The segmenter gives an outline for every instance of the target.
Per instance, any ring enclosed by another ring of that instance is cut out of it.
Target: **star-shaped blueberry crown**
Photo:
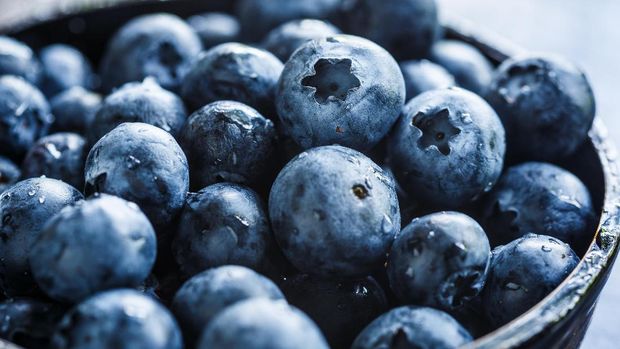
[[[422,135],[418,141],[420,147],[426,149],[434,145],[440,152],[446,156],[450,154],[451,150],[449,142],[461,132],[461,130],[453,125],[450,119],[450,112],[446,107],[436,112],[428,113],[422,112],[418,112],[412,119],[411,125],[422,131]]]
[[[329,59],[320,59],[315,63],[314,68],[315,74],[304,77],[301,82],[303,86],[314,88],[315,90],[314,96],[316,101],[323,104],[327,103],[330,99],[344,101],[352,90],[360,86],[360,81],[351,71],[352,60],[348,59],[339,59],[331,58]]]

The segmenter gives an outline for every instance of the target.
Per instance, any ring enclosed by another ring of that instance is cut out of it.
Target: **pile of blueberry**
[[[532,54],[508,60],[496,68],[475,47],[443,37],[434,0],[239,0],[235,15],[209,12],[185,20],[170,14],[151,14],[132,19],[112,36],[96,71],[80,51],[64,44],[53,44],[36,53],[24,43],[0,36],[0,291],[0,337],[32,348],[242,348],[246,349],[385,348],[455,348],[510,322],[540,301],[572,272],[592,237],[596,215],[587,188],[576,176],[556,165],[571,157],[587,138],[595,112],[593,93],[583,72],[559,57]]]

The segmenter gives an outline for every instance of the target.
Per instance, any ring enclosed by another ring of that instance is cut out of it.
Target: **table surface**
[[[616,45],[620,42],[620,29],[616,23],[620,12],[620,0],[598,0],[594,1],[582,0],[438,0],[443,12],[464,17],[515,42],[521,46],[532,50],[557,53],[565,56],[578,64],[587,72],[597,98],[597,112],[605,122],[613,139],[620,140],[620,119],[614,115],[616,93],[614,84],[620,82],[619,55]],[[606,287],[602,293],[593,317],[591,326],[584,340],[582,347],[603,349],[620,347],[620,332],[616,323],[617,313],[620,309],[620,268],[615,268]],[[15,11],[19,5],[26,6],[41,5],[41,9],[88,4],[91,0],[0,0],[0,20],[7,25],[19,19]],[[124,0],[104,0],[110,3]]]

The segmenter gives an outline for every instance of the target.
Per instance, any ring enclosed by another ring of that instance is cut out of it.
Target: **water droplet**
[[[508,282],[504,285],[505,289],[506,289],[514,291],[521,289],[521,286],[515,283],[512,282]]]
[[[412,267],[408,267],[405,273],[408,277],[412,278],[414,274],[414,271]]]
[[[486,193],[490,191],[493,187],[493,182],[488,182],[483,191]]]
[[[560,200],[565,202],[571,205],[577,207],[575,208],[581,209],[582,207],[581,203],[575,198],[564,194],[561,194],[558,196]]]
[[[363,296],[367,296],[368,294],[368,290],[365,286],[361,285],[356,285],[355,288],[354,292],[356,295]]]
[[[138,211],[141,209],[139,207],[136,203],[132,202],[127,202],[127,206],[132,209]]]
[[[127,158],[127,167],[130,169],[132,169],[136,167],[141,164],[141,161],[132,155],[129,155]]]
[[[161,125],[161,128],[166,131],[169,132],[171,131],[171,129],[170,125],[169,125],[166,123],[165,123]]]
[[[541,249],[544,252],[550,252],[553,250],[550,247],[543,245],[542,244]]]
[[[62,156],[62,154],[56,147],[53,143],[46,143],[45,146],[45,148],[47,151],[53,158],[58,159]]]
[[[431,230],[431,231],[428,232],[427,237],[428,238],[430,239],[431,238],[435,237],[435,232]]]
[[[41,196],[38,198],[38,202],[41,204],[45,203],[46,198],[44,197],[46,196]]]
[[[36,190],[34,189],[30,189],[32,190],[28,191],[28,195],[30,196],[34,196],[36,194]]]
[[[308,154],[305,152],[303,152],[297,155],[298,160],[299,159],[306,157]]]
[[[465,245],[461,242],[457,242],[453,244],[455,245],[454,246],[458,249],[462,251],[467,251],[467,249]]]
[[[236,215],[235,216],[235,217],[242,225],[247,227],[249,226],[249,222],[246,218]]]
[[[389,233],[393,230],[394,226],[392,221],[388,215],[384,214],[381,226],[383,233]]]
[[[366,177],[365,178],[365,183],[367,187],[367,188],[372,189],[373,185],[372,187],[372,181],[371,183],[370,178]]]
[[[466,124],[468,124],[472,122],[472,119],[470,114],[468,113],[462,113],[461,116],[461,121]]]
[[[520,93],[523,94],[529,94],[532,90],[530,86],[528,85],[524,85],[520,87]]]

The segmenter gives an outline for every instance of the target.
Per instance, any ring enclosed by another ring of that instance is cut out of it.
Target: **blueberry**
[[[28,295],[33,295],[37,293],[35,283],[31,275],[31,270],[28,259],[32,244],[37,240],[45,223],[65,206],[72,204],[83,198],[80,192],[68,185],[58,180],[45,178],[34,178],[18,182],[0,195],[0,255],[2,259],[0,266],[0,287],[5,296]]]
[[[310,18],[321,19],[326,19],[332,17],[337,11],[341,0],[324,0],[302,1],[280,0],[242,0],[237,3],[236,12],[242,24],[242,35],[247,41],[256,42],[262,39],[272,29],[285,22],[296,19]]]
[[[7,75],[0,77],[0,155],[4,155],[16,160],[21,160],[21,158],[34,143],[38,139],[46,134],[53,120],[48,103],[42,93],[35,87],[21,78]]]
[[[290,21],[284,23],[270,31],[263,41],[262,46],[269,51],[278,57],[281,61],[286,62],[295,50],[308,41],[338,34],[340,34],[340,30],[331,24],[325,21],[313,19],[298,19]]]
[[[368,38],[385,48],[397,58],[402,59],[418,58],[424,56],[429,50],[440,33],[436,0],[386,0],[382,1],[370,0],[343,0],[342,11],[348,32]]]
[[[54,120],[50,130],[52,132],[75,132],[84,135],[91,126],[96,113],[100,106],[102,98],[99,94],[87,90],[81,87],[77,86],[68,89],[58,94],[50,100],[51,111],[54,116]]]
[[[273,55],[269,52],[239,43],[225,43],[214,47],[204,53],[195,61],[183,83],[182,90],[182,95],[191,110],[196,110],[209,103],[220,100],[233,100],[244,103],[258,110],[269,117],[274,113],[273,101],[278,79],[283,69],[283,64]]]
[[[502,170],[505,147],[504,131],[499,117],[483,99],[472,93],[459,87],[426,92],[412,99],[406,106],[389,139],[389,151],[390,163],[399,182],[407,192],[418,197],[428,204],[445,208],[461,207],[475,200],[482,194],[490,190],[498,179]]]
[[[170,134],[152,125],[141,123],[123,123],[108,133],[95,144],[88,155],[85,167],[85,191],[88,195],[97,192],[113,194],[138,204],[145,213],[157,231],[161,233],[165,230],[180,211],[185,201],[189,185],[189,172],[186,158],[181,148]]]
[[[259,271],[265,271],[270,252],[277,247],[270,228],[267,214],[260,199],[256,193],[248,188],[233,184],[221,183],[206,187],[197,193],[190,193],[180,216],[180,220],[172,247],[176,260],[184,274],[191,276],[205,269],[226,264],[243,265]]]
[[[171,307],[182,328],[188,348],[194,346],[202,331],[218,313],[238,302],[253,298],[263,298],[275,300],[283,300],[284,296],[275,284],[265,277],[245,267],[229,265],[207,270],[196,275],[183,284],[176,294]]]
[[[394,237],[400,229],[400,216],[394,181],[381,169],[362,153],[340,146],[323,146],[303,152],[286,165],[273,184],[269,199],[269,212],[275,236],[286,257],[302,272],[325,276],[361,276],[366,275],[383,264]]]
[[[581,252],[590,241],[594,228],[594,211],[588,190],[578,178],[566,170],[551,164],[545,163],[530,162],[508,168],[496,186],[483,203],[482,221],[489,234],[489,238],[493,246],[505,244],[530,232],[535,232],[552,236],[570,244],[576,250]]]
[[[177,95],[162,88],[150,77],[141,82],[127,83],[106,97],[95,115],[87,134],[91,145],[98,141],[101,137],[123,122],[142,122],[156,126],[176,136],[185,122],[187,115],[183,102]]]
[[[51,337],[57,324],[63,316],[64,310],[62,306],[44,301],[28,298],[18,298],[4,301],[0,304],[0,338],[4,339],[25,348],[48,348]]]
[[[358,333],[373,320],[388,309],[387,301],[384,291],[372,277],[368,277],[352,280],[325,279],[303,274],[298,274],[292,277],[284,278],[281,285],[282,290],[290,304],[305,312],[309,317],[315,321],[326,337],[332,349],[343,348],[349,348]]]
[[[99,291],[120,287],[136,287],[148,276],[155,261],[156,241],[154,230],[147,218],[135,204],[113,196],[103,194],[64,209],[46,223],[39,237],[32,247],[29,258],[33,276],[43,291],[53,299],[65,302],[77,302]]]
[[[180,142],[182,147],[187,155],[190,166],[192,187],[199,188],[215,183],[225,181],[246,184],[257,184],[265,181],[265,176],[270,173],[275,166],[274,161],[276,154],[276,138],[277,134],[273,123],[254,109],[241,103],[232,101],[218,101],[207,105],[192,114],[187,121],[180,133]]]
[[[328,349],[329,347],[317,326],[303,313],[297,309],[290,306],[284,301],[275,301],[262,298],[263,299],[251,299],[236,303],[219,313],[204,330],[197,348],[202,349],[218,348],[239,349]]]
[[[19,41],[9,37],[0,35],[0,75],[15,75],[23,78],[32,84],[38,84],[41,69],[40,64],[32,50],[25,44]]]
[[[148,296],[143,295],[136,290],[118,289],[99,293],[77,305],[65,315],[56,330],[52,342],[54,348],[61,349],[79,348],[88,349],[104,349],[108,348],[123,349],[182,349],[182,338],[177,323],[167,309]]]
[[[238,41],[240,37],[241,25],[235,17],[225,13],[213,12],[209,12],[191,16],[187,20],[188,24],[193,28],[201,40],[204,48],[208,49],[219,44]]]
[[[478,94],[484,93],[492,79],[494,68],[485,56],[474,47],[469,44],[460,41],[452,40],[443,40],[434,44],[430,53],[430,59],[436,63],[442,66],[455,77],[457,83],[462,87]]]
[[[181,19],[173,15],[160,13],[140,16],[131,20],[115,33],[108,45],[102,59],[101,71],[102,87],[106,92],[127,82],[140,81],[149,76],[153,76],[163,88],[173,91],[177,91],[191,64],[202,48],[200,39],[189,25]]]
[[[21,176],[21,172],[19,168],[9,159],[0,155],[0,194],[11,187],[12,185],[16,183]]]
[[[74,133],[57,133],[40,138],[33,146],[26,155],[22,163],[22,174],[23,178],[27,178],[44,176],[61,180],[77,188],[84,188],[84,165],[86,156],[85,141],[83,137]]]
[[[403,306],[391,310],[375,320],[358,335],[351,349],[408,348],[431,349],[446,349],[457,348],[472,341],[471,335],[453,318],[445,312],[431,308],[411,306]]]
[[[51,97],[72,87],[78,86],[85,88],[91,87],[93,77],[92,68],[87,58],[78,50],[74,47],[62,44],[53,44],[42,49],[40,53],[40,58],[42,69],[42,74],[40,84],[41,89],[47,97]]]
[[[480,293],[485,282],[490,256],[490,246],[485,232],[476,221],[464,214],[456,212],[438,212],[415,219],[401,231],[395,240],[390,253],[387,268],[391,288],[401,301],[410,304],[417,304],[439,308],[451,312],[464,306]]]
[[[557,239],[544,235],[528,234],[494,250],[488,278],[483,294],[483,305],[489,320],[498,327],[512,320],[534,306],[561,283],[579,263],[579,259],[569,246]]]
[[[381,47],[363,38],[345,35],[338,35],[308,42],[296,51],[286,64],[280,79],[276,96],[276,105],[284,133],[290,136],[303,148],[337,143],[349,147],[360,150],[370,149],[384,137],[397,119],[405,100],[405,88],[402,74],[395,60]]]
[[[593,93],[586,76],[573,64],[558,57],[546,56],[523,56],[508,60],[499,67],[487,91],[486,98],[499,114],[506,129],[509,155],[514,158],[519,159],[548,161],[565,157],[573,153],[586,139],[595,115],[595,103]]]
[[[424,92],[436,89],[440,89],[449,87],[456,86],[455,78],[447,70],[441,66],[425,59],[420,60],[409,60],[400,63],[400,67],[403,74],[407,93],[406,101]]]

